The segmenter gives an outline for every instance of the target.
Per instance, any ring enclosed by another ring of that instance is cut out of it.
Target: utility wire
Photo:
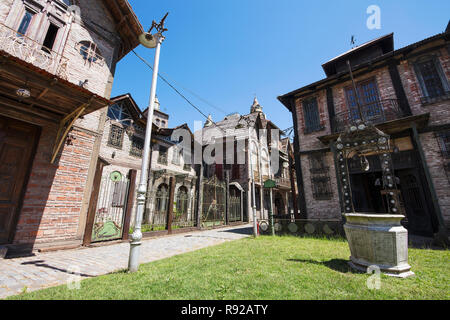
[[[201,114],[206,118],[208,118],[208,116],[204,113],[197,107],[188,99],[171,84],[160,74],[158,73],[159,78],[162,80],[187,102],[193,107]],[[132,50],[135,55],[142,61],[153,71],[153,67],[143,58],[133,50]]]

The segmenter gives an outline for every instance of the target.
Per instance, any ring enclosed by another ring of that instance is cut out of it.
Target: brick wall
[[[420,137],[421,142],[426,159],[437,195],[439,204],[447,226],[450,227],[450,183],[448,178],[444,171],[444,163],[445,161],[442,155],[435,133],[431,132],[429,133],[421,134]]]
[[[95,137],[83,131],[75,130],[70,133],[75,137],[72,145],[65,145],[58,162],[54,165],[50,164],[51,151],[53,146],[56,129],[45,127],[42,132],[33,164],[32,170],[24,200],[23,207],[18,224],[14,240],[14,244],[31,243],[38,243],[50,241],[75,239],[77,231],[84,190],[86,183],[88,169]]]
[[[330,185],[331,183],[332,197],[328,200],[315,200],[313,194],[313,187],[311,181],[311,177],[309,159],[307,155],[302,155],[301,159],[303,175],[305,186],[305,196],[308,218],[319,219],[340,219],[342,214],[340,208],[338,191],[333,156],[331,152],[325,154],[325,165],[329,167]]]
[[[401,63],[398,68],[403,86],[413,114],[416,115],[426,113],[430,113],[430,120],[429,125],[436,125],[449,123],[450,115],[449,100],[439,102],[431,104],[422,104],[421,99],[423,95],[421,87],[414,70],[414,63],[415,59],[411,60],[406,60]],[[447,78],[447,81],[450,81],[450,62],[449,51],[446,47],[433,52],[430,55],[437,55],[438,59]]]

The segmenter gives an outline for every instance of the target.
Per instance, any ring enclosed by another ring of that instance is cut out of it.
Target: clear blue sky
[[[226,114],[237,112],[244,114],[248,113],[255,93],[268,117],[282,129],[292,126],[291,114],[276,100],[278,96],[325,77],[321,65],[328,60],[350,49],[350,37],[355,34],[357,45],[394,31],[396,49],[444,31],[450,18],[450,0],[411,1],[350,0],[345,1],[257,0],[129,0],[146,31],[154,20],[160,21],[166,11],[170,12],[166,22],[167,31],[161,54],[160,72],[165,75],[207,114],[212,113],[214,121],[221,120]],[[132,52],[118,64],[112,96],[130,92],[141,108],[145,109],[148,103],[152,73]],[[196,120],[206,120],[163,82],[159,80],[157,92],[163,111],[170,114],[169,126],[173,127],[186,122],[192,129]],[[366,8],[373,3],[381,8],[381,30],[369,30],[366,26]],[[140,47],[135,50],[153,64],[154,50]],[[189,89],[221,110],[215,109],[183,89]]]

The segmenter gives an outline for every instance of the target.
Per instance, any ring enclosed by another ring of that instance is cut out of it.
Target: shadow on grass
[[[351,268],[348,264],[348,260],[338,259],[334,259],[327,261],[319,261],[308,259],[289,259],[286,261],[293,262],[306,263],[310,264],[321,265],[325,266],[333,270],[343,273],[359,273]]]

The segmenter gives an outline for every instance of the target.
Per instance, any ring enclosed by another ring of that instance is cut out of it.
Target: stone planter
[[[369,266],[375,266],[379,267],[381,272],[390,276],[405,278],[415,274],[410,271],[411,267],[408,263],[408,232],[400,223],[404,216],[400,215],[380,214],[349,213],[351,214],[344,214],[346,221],[344,228],[351,252],[350,262],[349,263],[352,268],[365,272]]]

